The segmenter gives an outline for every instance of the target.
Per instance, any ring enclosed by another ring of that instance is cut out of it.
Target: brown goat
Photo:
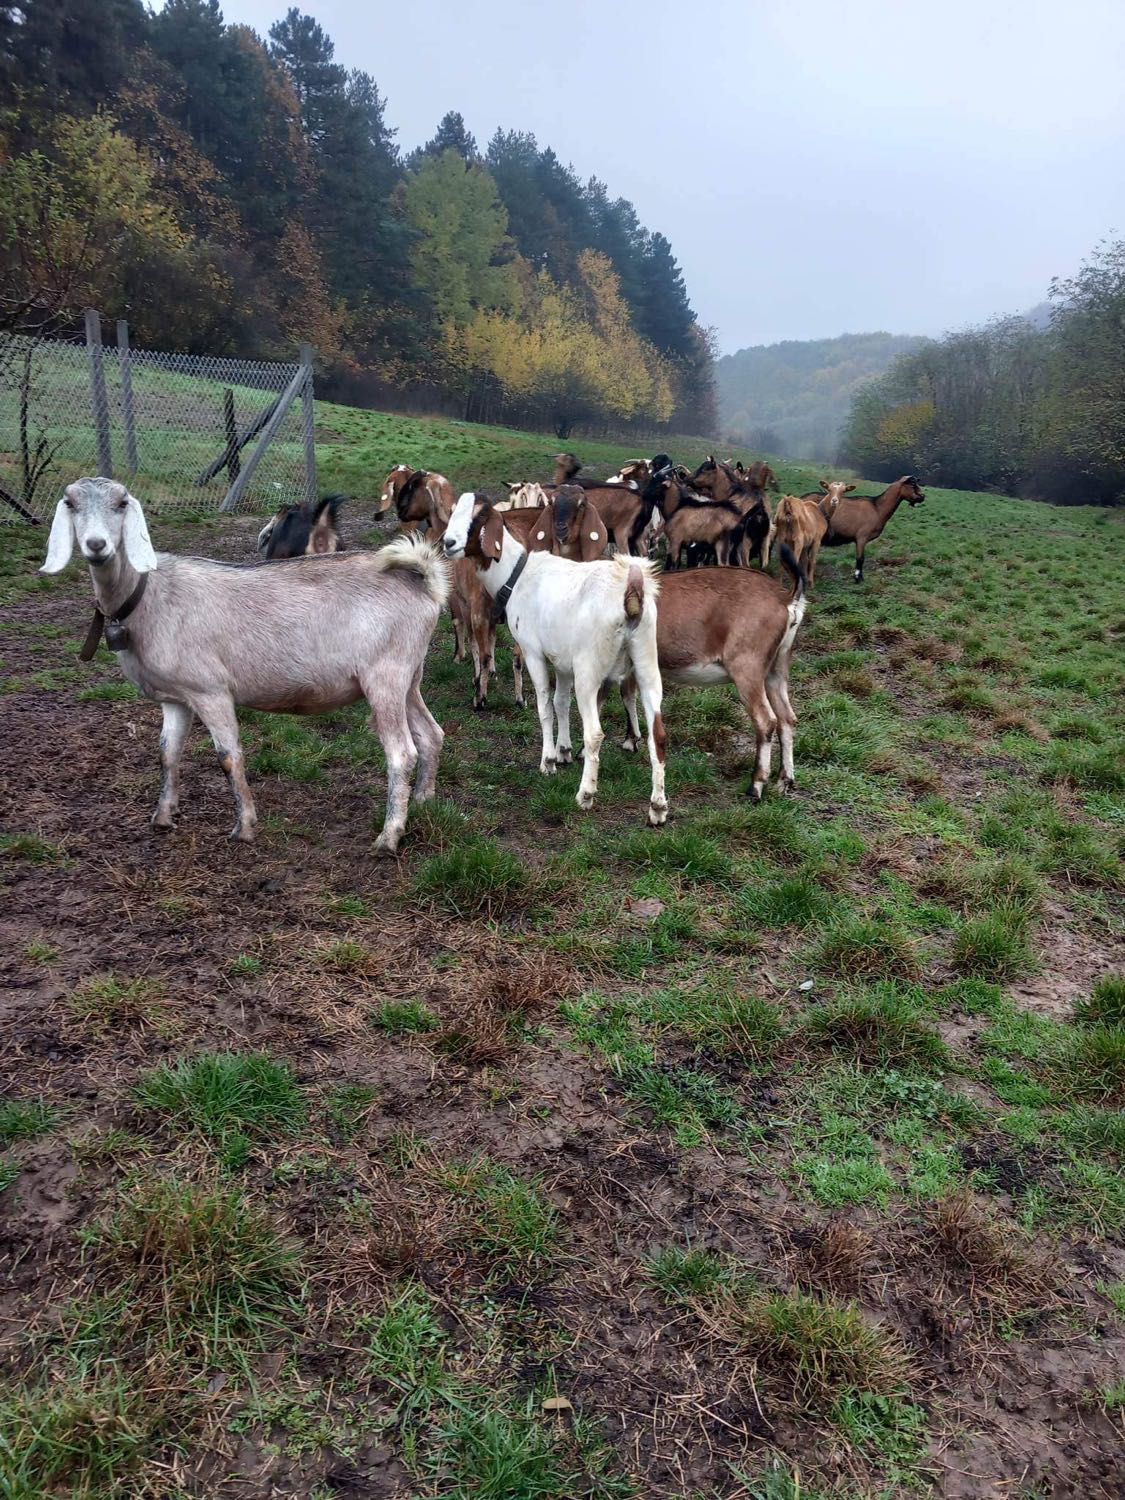
[[[527,547],[530,552],[548,551],[573,561],[594,562],[603,556],[609,540],[606,526],[587,492],[576,485],[561,485],[556,491],[553,498],[542,511],[536,513],[538,520],[524,529],[518,526],[507,526]],[[506,525],[512,517],[505,516]]]
[[[698,491],[716,501],[735,505],[745,519],[736,559],[741,566],[748,567],[753,556],[758,555],[759,564],[763,569],[768,565],[772,525],[772,519],[765,493],[766,478],[776,483],[768,464],[756,463],[748,470],[738,470],[709,456],[691,476],[690,483]]]
[[[854,577],[857,584],[863,581],[864,554],[867,545],[879,536],[903,500],[912,506],[922,503],[926,497],[913,475],[906,475],[893,483],[877,498],[855,497],[841,502],[834,513],[822,545],[832,547],[854,542],[856,548]]]
[[[754,725],[756,748],[755,767],[749,793],[757,802],[770,775],[773,737],[778,734],[781,751],[780,791],[792,790],[794,783],[793,743],[796,719],[789,697],[788,680],[794,642],[806,608],[804,575],[787,547],[780,555],[795,584],[791,595],[777,581],[757,571],[726,569],[702,569],[663,575],[657,621],[657,643],[660,672],[665,683],[700,686],[733,681],[744,709]],[[629,728],[622,748],[636,750],[639,737],[635,687],[627,681],[622,688]]]
[[[847,487],[841,482],[825,483],[828,492],[819,497],[807,496],[803,497],[783,496],[778,504],[773,517],[773,537],[779,545],[784,543],[792,549],[806,575],[809,588],[814,584],[817,557],[830,523]]]
[[[388,514],[392,507],[397,512],[402,530],[409,534],[428,526],[431,539],[443,531],[456,498],[450,480],[435,471],[413,470],[398,464],[386,477],[381,495],[382,509],[375,515],[377,520]]]

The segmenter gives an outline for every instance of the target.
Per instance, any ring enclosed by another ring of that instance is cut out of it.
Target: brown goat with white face
[[[863,581],[864,554],[867,545],[881,534],[903,500],[913,507],[924,502],[925,496],[913,475],[906,475],[891,485],[877,498],[854,497],[839,504],[832,517],[823,545],[830,547],[855,542],[856,556],[854,577],[857,584]]]

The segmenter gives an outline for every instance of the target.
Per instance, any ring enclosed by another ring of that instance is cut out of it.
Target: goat
[[[672,460],[666,453],[659,453],[649,460],[639,459],[632,459],[625,462],[617,473],[607,479],[606,484],[618,484],[623,483],[643,490],[656,472],[672,466]]]
[[[643,493],[643,502],[654,505],[662,516],[668,551],[668,567],[675,568],[686,565],[691,554],[713,556],[718,564],[727,564],[736,555],[747,524],[747,513],[734,503],[716,501],[694,492],[669,466],[655,473]]]
[[[509,627],[522,652],[534,684],[542,736],[541,773],[550,775],[572,759],[569,718],[572,689],[576,693],[583,730],[584,764],[577,800],[581,808],[589,808],[595,799],[603,734],[598,713],[599,690],[606,681],[620,681],[630,669],[639,686],[647,725],[652,777],[648,822],[660,825],[668,818],[665,788],[665,735],[661,712],[662,689],[656,653],[657,581],[652,563],[627,556],[580,564],[546,553],[528,553],[505,527],[502,518],[485,498],[468,491],[457,500],[443,543],[447,557],[468,557],[477,567],[486,590],[507,613]],[[549,663],[556,672],[552,711]]]
[[[925,496],[913,475],[907,475],[892,483],[878,498],[856,497],[840,502],[835,511],[822,545],[832,547],[854,542],[856,551],[854,577],[856,584],[863,582],[864,555],[867,545],[879,536],[903,500],[913,506],[923,503]]]
[[[323,498],[313,508],[306,504],[282,506],[259,532],[256,545],[267,561],[335,552],[342,549],[337,527],[338,509],[345,497],[340,494]]]
[[[386,814],[376,851],[394,853],[404,830],[412,775],[416,770],[415,801],[433,797],[443,734],[421,697],[424,657],[449,589],[448,569],[434,548],[415,538],[400,538],[378,552],[294,559],[266,567],[233,565],[154,552],[140,502],[120,484],[99,476],[69,484],[56,509],[42,571],[54,575],[68,565],[75,543],[90,566],[97,607],[82,659],[92,656],[104,623],[107,645],[119,653],[122,672],[145,696],[162,703],[161,790],[152,825],[170,830],[179,802],[179,763],[195,714],[210,733],[235,801],[238,817],[232,836],[247,843],[254,838],[257,815],[245,773],[235,705],[267,712],[316,713],[337,710],[365,696],[371,708],[371,725],[386,753],[388,776]]]
[[[505,516],[505,525],[531,552],[546,551],[573,561],[587,562],[601,559],[608,544],[608,534],[604,523],[587,492],[576,485],[563,485],[557,489],[553,498],[521,536],[519,526],[510,525],[511,517]]]
[[[665,575],[662,582],[657,622],[657,648],[661,675],[667,682],[697,686],[733,681],[743,707],[754,726],[756,745],[755,769],[748,793],[759,802],[770,776],[773,734],[778,733],[781,752],[780,791],[791,791],[795,784],[793,745],[796,720],[788,692],[790,663],[797,632],[806,610],[805,577],[788,546],[781,547],[781,559],[794,580],[793,594],[787,594],[779,583],[758,571],[711,569]],[[623,749],[636,750],[638,737],[635,684],[627,680],[621,689],[629,725]]]
[[[757,555],[762,568],[768,567],[771,530],[771,516],[764,489],[764,481],[760,484],[751,475],[773,477],[767,465],[755,464],[751,470],[739,471],[709,456],[692,475],[689,482],[694,488],[715,501],[735,505],[746,520],[735,550],[737,562],[747,567],[752,556]]]
[[[541,508],[547,504],[549,498],[543,486],[533,481],[531,482],[507,483],[508,498],[494,503],[496,510],[504,511]]]
[[[427,527],[433,532],[439,533],[450,513],[453,501],[453,489],[449,480],[439,473],[423,470],[411,470],[400,464],[388,476],[381,495],[382,510],[375,516],[377,520],[389,513],[392,506],[397,513],[402,530],[409,534]]]
[[[797,497],[788,495],[781,497],[773,517],[774,534],[779,544],[785,544],[793,551],[806,575],[809,589],[814,585],[817,557],[833,515],[840,502],[845,486],[841,481],[830,485],[823,481],[826,485],[826,493],[818,497],[811,496]]]

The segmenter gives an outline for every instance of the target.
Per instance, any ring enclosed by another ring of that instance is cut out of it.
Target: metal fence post
[[[138,467],[132,375],[127,320],[118,319],[116,325],[117,346],[119,353],[123,421],[125,438],[127,470],[130,475],[134,475]]]
[[[109,413],[102,347],[100,314],[94,309],[87,308],[85,312],[85,329],[90,371],[92,411],[97,443],[99,469],[102,476],[112,479],[112,458],[111,454]]]
[[[225,461],[228,472],[228,483],[232,485],[240,473],[239,442],[235,413],[233,389],[226,387],[223,394],[224,427],[226,439]]]
[[[313,350],[309,343],[300,345],[300,362],[305,374],[305,381],[302,390],[302,408],[304,439],[305,473],[305,498],[309,505],[314,505],[317,499],[314,393]]]
[[[235,510],[262,458],[280,427],[291,405],[303,388],[308,376],[306,367],[301,364],[278,401],[269,420],[264,427],[256,445],[238,477],[230,487],[219,508],[221,512],[231,512]]]

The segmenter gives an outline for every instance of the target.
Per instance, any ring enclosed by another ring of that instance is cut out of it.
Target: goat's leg
[[[755,802],[760,801],[771,770],[773,736],[778,729],[778,720],[766,691],[764,676],[759,663],[751,656],[748,660],[723,663],[736,686],[744,709],[754,726],[756,742],[756,754],[755,767],[749,793]]]
[[[646,722],[648,745],[652,775],[648,822],[653,826],[659,826],[667,822],[668,806],[665,788],[666,735],[662,718],[662,684],[655,649],[640,648],[632,660]]]
[[[453,613],[453,625],[455,645],[453,659],[457,663],[464,661],[465,657],[468,633],[465,623],[458,614]]]
[[[760,562],[760,567],[763,571],[767,569],[769,564],[771,547],[774,535],[774,531],[771,523],[762,539],[759,562]]]
[[[406,709],[409,729],[418,753],[413,800],[420,802],[429,800],[435,795],[437,769],[445,734],[430,712],[421,695],[422,670],[420,666],[407,696]]]
[[[193,711],[188,705],[178,702],[163,702],[163,724],[160,738],[161,784],[158,803],[151,820],[153,827],[162,830],[172,829],[179,801],[180,765],[182,754],[194,717]]]
[[[556,723],[556,758],[558,765],[569,765],[573,760],[570,727],[570,714],[573,679],[572,675],[556,668],[554,696],[554,708]]]
[[[865,542],[858,539],[856,541],[856,551],[854,581],[858,584],[863,582],[864,570],[864,560]]]
[[[514,696],[516,705],[521,708],[525,707],[523,672],[524,661],[523,656],[518,644],[513,638],[512,647],[512,663]]]
[[[583,674],[576,674],[574,684],[583,731],[583,772],[576,800],[579,806],[584,809],[592,807],[596,797],[600,759],[600,750],[604,737],[600,721],[598,698],[602,680]],[[568,709],[570,683],[568,678]]]
[[[557,763],[554,734],[554,722],[549,673],[545,658],[537,654],[527,654],[525,658],[525,665],[535,688],[537,710],[542,734],[542,747],[540,767],[541,774],[556,775]]]
[[[479,615],[474,613],[470,626],[471,653],[474,673],[474,708],[478,710],[486,707],[490,667],[489,646],[487,625]]]
[[[191,706],[201,719],[211,736],[222,768],[227,777],[236,808],[237,819],[230,837],[246,843],[254,840],[257,818],[255,806],[245,774],[243,754],[234,702],[229,695],[216,695],[194,701]]]
[[[636,676],[630,673],[621,683],[621,695],[627,721],[626,737],[621,741],[621,749],[629,753],[635,753],[639,746],[641,735],[637,714],[637,700],[638,690]]]
[[[417,747],[411,733],[408,710],[409,689],[398,678],[381,676],[379,680],[368,678],[363,681],[364,692],[371,709],[371,729],[377,736],[385,752],[388,782],[384,825],[374,845],[375,853],[395,853],[405,828],[413,773],[419,758]]]

